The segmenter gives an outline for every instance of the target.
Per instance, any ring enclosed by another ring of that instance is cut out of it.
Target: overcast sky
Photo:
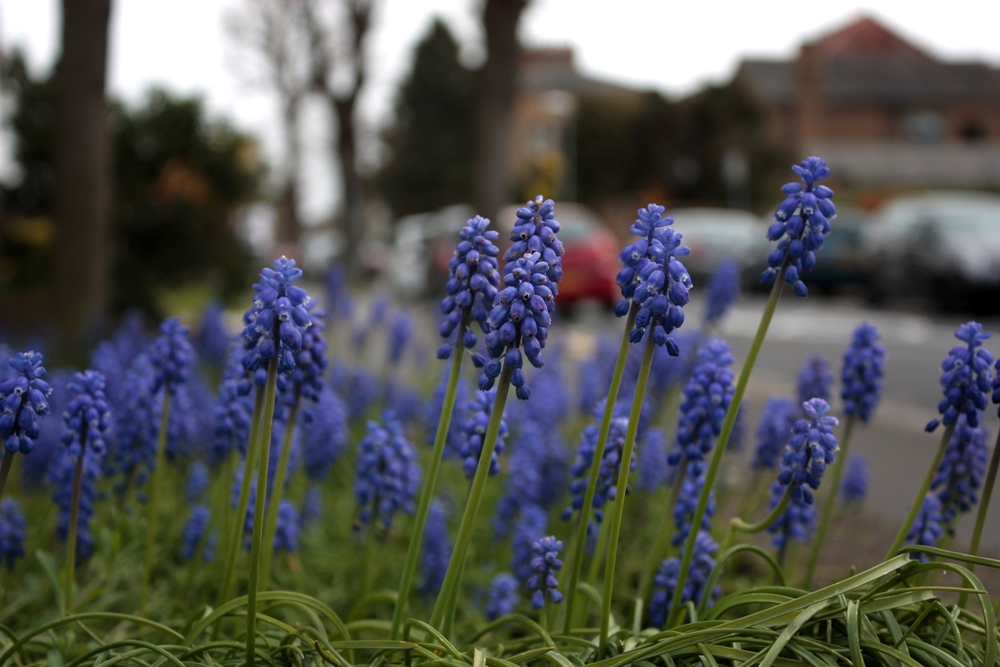
[[[528,45],[573,46],[579,67],[590,75],[650,88],[675,96],[691,92],[706,82],[725,81],[745,55],[781,57],[792,55],[803,40],[818,37],[867,13],[939,57],[949,60],[979,60],[1000,67],[1000,2],[956,0],[940,3],[888,0],[808,3],[771,0],[744,2],[641,0],[533,0],[522,22],[522,38]],[[280,161],[276,106],[267,92],[251,86],[225,27],[225,17],[240,8],[241,0],[113,0],[111,57],[109,79],[112,93],[137,101],[150,85],[162,85],[178,93],[202,93],[212,112],[224,115],[260,137],[267,156]],[[481,0],[378,0],[371,50],[371,77],[362,105],[372,127],[385,120],[391,107],[395,85],[407,72],[412,48],[428,28],[435,14],[443,16],[463,45],[463,56],[471,63],[481,56],[481,34],[477,23]],[[59,37],[59,0],[0,0],[0,47],[22,46],[36,71],[45,71],[54,61]],[[318,109],[312,109],[309,123],[316,135],[305,158],[316,182],[332,177],[321,150],[323,123]],[[329,209],[336,196],[334,188],[312,187],[306,208],[317,217]],[[0,142],[0,174],[9,173],[9,139]]]

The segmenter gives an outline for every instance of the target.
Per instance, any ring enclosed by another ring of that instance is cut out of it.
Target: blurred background
[[[804,16],[791,3],[767,2],[725,11],[623,0],[614,9],[565,0],[230,0],[151,2],[135,0],[0,0],[0,65],[3,125],[0,135],[0,309],[4,329],[91,336],[127,309],[140,309],[151,317],[243,292],[263,258],[295,255],[316,276],[338,261],[354,283],[385,284],[406,299],[437,294],[460,222],[478,212],[509,227],[514,204],[540,194],[556,199],[570,252],[562,305],[613,301],[617,251],[637,208],[652,200],[667,205],[694,251],[689,264],[696,281],[733,255],[753,285],[765,252],[762,233],[790,164],[814,153],[829,161],[841,213],[813,280],[814,292],[855,294],[860,305],[996,309],[1000,282],[1000,143],[1000,50],[991,31],[1000,11],[957,2],[947,14],[898,2],[839,3],[838,8]]]

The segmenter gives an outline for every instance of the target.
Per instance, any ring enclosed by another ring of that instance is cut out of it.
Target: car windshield
[[[1000,211],[985,211],[981,212],[958,212],[943,214],[939,216],[940,225],[945,232],[965,235],[972,235],[982,238],[996,239],[1000,238]]]

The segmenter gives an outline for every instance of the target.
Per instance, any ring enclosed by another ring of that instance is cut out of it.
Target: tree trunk
[[[53,298],[63,342],[78,342],[103,325],[109,305],[110,226],[109,222],[111,181],[108,112],[105,94],[109,23],[111,0],[62,0],[62,51],[56,74],[55,143],[54,161],[56,178],[55,217],[57,232],[54,249]]]
[[[278,220],[276,240],[281,252],[291,257],[298,257],[301,226],[300,225],[298,203],[298,172],[300,165],[299,125],[298,116],[300,98],[294,96],[284,100],[283,121],[287,152],[287,163],[285,167],[284,180],[278,202]]]
[[[331,99],[331,107],[336,113],[338,128],[336,152],[342,175],[343,189],[342,227],[345,243],[344,264],[349,276],[356,278],[360,276],[362,268],[361,255],[362,244],[364,240],[363,181],[356,164],[356,125],[355,120],[356,96],[352,95],[345,99]]]
[[[483,19],[488,54],[486,61],[478,73],[476,105],[476,140],[473,182],[475,203],[478,213],[491,219],[495,218],[500,207],[509,202],[510,190],[508,161],[513,105],[516,95],[519,49],[517,30],[519,19],[529,0],[486,0]]]

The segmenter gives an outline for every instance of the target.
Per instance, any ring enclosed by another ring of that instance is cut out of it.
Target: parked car
[[[466,221],[476,213],[468,205],[455,205],[433,212],[410,215],[398,220],[395,226],[395,242],[393,270],[390,276],[396,292],[405,297],[427,296],[440,293],[447,279],[449,262],[453,255],[459,232]],[[559,236],[566,250],[563,260],[563,277],[559,287],[558,303],[565,307],[588,298],[612,305],[620,296],[615,281],[620,266],[618,262],[619,243],[591,210],[580,204],[559,202],[556,206],[556,218],[562,227]],[[498,243],[502,253],[510,244],[509,239],[518,206],[510,206],[503,209],[491,227],[501,234]]]
[[[886,203],[865,235],[869,269],[866,293],[871,302],[878,303],[889,297],[914,295],[928,297],[938,306],[944,308],[973,308],[997,311],[1000,292],[1000,196],[988,193],[964,192],[927,192],[900,196]]]
[[[837,216],[831,223],[832,229],[831,234],[826,237],[822,251],[818,254],[816,267],[803,278],[811,290],[815,287],[821,293],[832,293],[842,288],[862,285],[869,274],[864,259],[864,235],[871,224],[871,215],[857,208],[837,205]]]
[[[711,208],[674,209],[671,214],[674,219],[674,229],[683,234],[683,244],[691,248],[691,254],[682,260],[696,285],[702,284],[707,277],[714,273],[724,259],[731,258],[739,265],[746,285],[758,283],[761,272],[766,268],[766,257],[769,251],[766,235],[767,224],[751,213],[742,210]]]

